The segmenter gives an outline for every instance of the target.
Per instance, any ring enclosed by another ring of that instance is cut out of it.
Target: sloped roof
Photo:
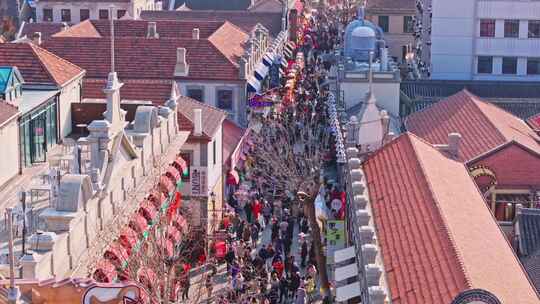
[[[171,20],[157,20],[156,23],[156,28],[159,38],[170,38],[191,39],[193,29],[199,29],[199,35],[200,39],[206,39],[216,32],[223,25],[225,21],[193,21]],[[55,36],[60,37],[110,37],[110,20],[87,20]],[[146,38],[148,30],[148,23],[152,21],[140,20],[114,20],[114,26],[115,36],[120,37],[139,37]]]
[[[125,80],[119,79],[124,84],[120,90],[120,95],[123,100],[131,100],[150,101],[155,105],[163,105],[170,97],[171,92],[172,80],[139,79],[129,79]],[[106,95],[103,91],[106,85],[107,79],[84,79],[82,87],[82,98],[94,98],[105,99]]]
[[[213,137],[228,115],[226,111],[221,110],[215,107],[199,102],[189,97],[181,96],[178,100],[178,117],[180,130],[193,132],[194,126],[194,116],[193,109],[202,109],[202,128],[203,138],[210,139]]]
[[[19,111],[18,111],[17,107],[7,103],[4,101],[0,99],[0,127],[1,127],[7,122],[13,118],[18,115]]]
[[[175,78],[186,79],[225,80],[239,80],[238,68],[207,39],[150,39],[135,37],[120,37],[115,39],[115,68],[120,79],[171,79]],[[106,78],[110,69],[110,39],[94,38],[53,37],[44,43],[45,48],[87,69],[87,76],[91,78]],[[186,59],[189,66],[189,75],[185,77],[173,77],[176,61],[176,50],[181,47],[186,48]]]
[[[415,0],[366,0],[366,9],[369,13],[369,11],[409,11],[414,12],[416,11]]]
[[[222,54],[224,54],[231,63],[238,67],[239,65],[239,59],[244,53],[245,47],[244,47],[250,36],[244,32],[236,26],[226,20],[223,25],[212,34],[208,39]]]
[[[24,77],[26,83],[31,84],[50,84],[62,86],[77,77],[83,74],[85,71],[78,66],[46,50],[31,43],[8,43],[6,44],[0,44],[0,66],[16,66]]]
[[[20,37],[26,36],[27,38],[32,39],[33,34],[40,31],[42,39],[46,39],[51,36],[62,31],[63,27],[63,23],[45,22],[37,22],[29,23],[25,22],[20,30]]]
[[[537,153],[540,153],[539,137],[533,130],[528,127],[524,121],[490,103],[483,101],[468,91],[464,90],[423,110],[412,114],[406,118],[405,123],[406,129],[433,144],[446,144],[448,133],[459,132],[462,136],[459,154],[459,159],[466,162],[474,159],[496,148],[509,142],[514,141]]]
[[[463,164],[446,157],[430,145],[411,133],[405,133],[370,156],[363,164],[377,233],[392,303],[413,303],[430,304],[449,303],[461,292],[476,288],[484,289],[494,294],[504,303],[539,303],[539,298],[508,243]]]
[[[239,144],[246,131],[246,129],[240,127],[235,123],[229,119],[225,119],[223,123],[223,160],[228,163],[231,156]]]
[[[143,11],[141,14],[141,18],[145,20],[167,20],[200,21],[229,21],[247,32],[249,32],[259,23],[269,30],[271,36],[276,37],[281,30],[281,12],[277,13],[271,12],[228,11],[194,10],[190,11]]]
[[[532,129],[536,131],[540,131],[540,113],[537,114],[528,118],[527,121],[527,122]]]

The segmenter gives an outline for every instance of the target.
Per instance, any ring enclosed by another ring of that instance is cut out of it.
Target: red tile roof
[[[26,83],[33,84],[52,84],[62,86],[75,78],[84,74],[84,70],[68,61],[55,55],[48,51],[31,43],[10,43],[0,45],[0,66],[16,66],[21,73]]]
[[[365,5],[367,11],[398,11],[407,10],[413,12],[416,10],[415,0],[367,0]]]
[[[410,133],[405,133],[370,156],[363,165],[376,229],[384,267],[386,282],[389,288],[391,301],[396,304],[432,304],[449,303],[461,292],[475,288],[480,288],[492,292],[504,303],[539,303],[539,298],[508,243],[463,164],[446,157],[429,144]]]
[[[442,144],[447,143],[447,135],[452,132],[457,132],[463,135],[459,153],[459,159],[467,162],[511,141],[516,142],[535,152],[540,153],[539,137],[520,119],[490,103],[482,101],[476,96],[464,90],[437,103],[428,108],[410,115],[405,122],[406,129],[433,144]]]
[[[168,80],[142,79],[137,80],[129,79],[125,81],[121,80],[124,84],[120,90],[121,100],[129,100],[150,101],[156,105],[162,105],[170,98],[172,83],[172,81]],[[82,90],[82,98],[94,98],[105,99],[106,97],[103,91],[106,85],[106,79],[88,79],[88,78],[83,81]]]
[[[72,26],[65,31],[60,32],[52,36],[55,37],[81,37],[94,38],[98,38],[102,37],[93,24],[90,20],[86,20],[82,22]]]
[[[271,35],[275,38],[281,30],[281,12],[260,12],[238,11],[219,11],[197,10],[193,10],[191,11],[143,11],[141,14],[141,18],[145,20],[167,20],[200,21],[228,21],[243,29],[244,31],[249,32],[259,23],[269,30]]]
[[[157,20],[156,23],[156,28],[159,38],[175,38],[192,39],[192,30],[198,27],[200,39],[206,39],[216,32],[226,22],[222,21],[209,21],[205,20],[197,21],[167,20]],[[148,23],[151,21],[141,20],[115,20],[115,36],[120,37],[147,37]],[[88,21],[102,37],[110,37],[110,20],[93,20],[92,21]],[[69,33],[65,33],[64,37],[68,36]]]
[[[0,99],[0,127],[1,127],[10,120],[14,117],[18,115],[19,111],[18,111],[17,107],[7,103],[4,101]]]
[[[192,132],[194,127],[193,123],[194,117],[193,109],[202,109],[202,131],[203,135],[202,138],[211,139],[218,130],[227,116],[227,112],[206,104],[197,101],[188,97],[182,96],[178,98],[178,111],[179,129],[183,131],[188,131]]]
[[[43,22],[37,22],[33,23],[24,23],[21,32],[21,37],[25,36],[31,40],[34,33],[39,32],[42,34],[42,39],[45,39],[53,35],[62,31],[63,27],[63,23]]]
[[[532,129],[536,131],[540,131],[540,113],[537,114],[527,119],[527,122]]]
[[[239,58],[243,55],[245,50],[244,45],[249,40],[249,35],[244,32],[236,26],[229,22],[225,22],[222,26],[213,33],[208,39],[219,51],[227,57],[230,62],[236,66],[239,66]]]
[[[229,159],[238,146],[240,142],[246,131],[246,129],[240,127],[232,121],[227,118],[223,123],[223,157],[224,163],[229,163]]]
[[[115,39],[115,68],[120,79],[171,79],[176,78],[185,79],[224,80],[230,81],[239,79],[238,67],[232,64],[209,40],[203,39],[198,40],[188,39],[151,39],[131,37]],[[91,78],[106,78],[110,69],[110,40],[102,38],[87,38],[53,37],[44,42],[44,47],[53,52],[87,69],[87,76]],[[182,47],[187,49],[186,59],[189,66],[189,75],[185,77],[173,77],[176,61],[176,49]]]

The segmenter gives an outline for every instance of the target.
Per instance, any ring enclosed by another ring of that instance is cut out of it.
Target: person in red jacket
[[[274,270],[277,274],[280,279],[282,275],[284,270],[284,265],[281,259],[277,259],[272,265]]]
[[[255,200],[252,206],[252,210],[253,216],[254,221],[257,221],[262,210],[262,204],[258,201],[260,200]]]

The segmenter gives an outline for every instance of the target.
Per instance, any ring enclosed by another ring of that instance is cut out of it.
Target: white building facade
[[[423,42],[422,58],[426,61],[431,79],[468,80],[506,80],[535,81],[540,80],[540,1],[528,0],[458,0],[454,1],[434,0],[424,1],[422,18],[423,23],[420,36]]]
[[[130,17],[137,20],[143,10],[161,10],[161,1],[149,0],[105,0],[91,1],[53,0],[40,0],[36,2],[36,22],[65,22],[69,24],[76,24],[88,19],[92,20],[105,19],[110,19],[110,10],[112,6],[113,19],[127,18]]]

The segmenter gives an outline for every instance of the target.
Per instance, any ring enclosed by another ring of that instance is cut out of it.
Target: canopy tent
[[[164,194],[161,192],[155,189],[153,189],[151,193],[148,195],[147,200],[153,204],[155,208],[161,208],[166,199]]]
[[[93,273],[92,278],[98,282],[103,283],[113,283],[117,276],[117,273],[115,267],[109,260],[105,259],[102,259],[97,262],[96,267]]]
[[[247,81],[247,90],[248,92],[259,93],[261,89],[261,84],[259,80],[255,77],[250,77]]]
[[[272,65],[276,56],[277,55],[272,52],[267,52],[263,57],[263,64],[264,64],[269,67]]]
[[[145,218],[148,224],[151,224],[152,222],[156,217],[158,213],[158,211],[152,203],[147,200],[144,200],[140,205],[138,212],[141,215]]]
[[[129,227],[125,227],[121,230],[120,235],[118,241],[126,250],[128,254],[131,254],[132,249],[136,246],[138,239],[137,233],[132,229]]]
[[[148,226],[147,221],[143,216],[137,213],[136,213],[132,215],[128,226],[135,231],[140,234],[141,234],[146,230]]]
[[[358,275],[358,267],[356,263],[354,263],[341,267],[339,267],[335,269],[335,281],[342,281],[349,278],[354,277]]]
[[[267,76],[269,71],[269,67],[265,65],[265,64],[261,62],[255,68],[255,77],[260,81],[264,80],[266,76]]]
[[[178,157],[173,162],[171,165],[175,167],[178,171],[184,175],[187,175],[188,173],[188,165],[186,161],[180,156],[176,156]]]
[[[166,176],[170,178],[172,182],[176,184],[180,179],[181,177],[181,172],[176,167],[171,165],[171,167],[170,165],[165,173]]]
[[[168,238],[175,243],[179,243],[181,239],[182,234],[178,228],[177,228],[173,225],[168,225],[166,229],[167,229],[166,232]]]
[[[174,183],[172,182],[170,178],[165,175],[162,175],[160,178],[159,185],[158,183],[159,188],[162,192],[168,196],[171,193],[175,191],[176,187]]]
[[[356,256],[355,247],[353,246],[342,249],[334,251],[334,263],[340,263],[355,257]]]
[[[108,248],[104,251],[103,257],[108,260],[117,268],[122,268],[124,262],[127,262],[129,255],[126,249],[118,242],[112,242]]]
[[[153,270],[147,267],[141,267],[137,272],[137,278],[140,283],[144,285],[150,289],[154,286],[155,282],[157,282],[157,276]]]
[[[360,284],[357,280],[356,282],[340,287],[339,286],[336,290],[336,300],[340,302],[343,302],[361,295],[361,289]]]

